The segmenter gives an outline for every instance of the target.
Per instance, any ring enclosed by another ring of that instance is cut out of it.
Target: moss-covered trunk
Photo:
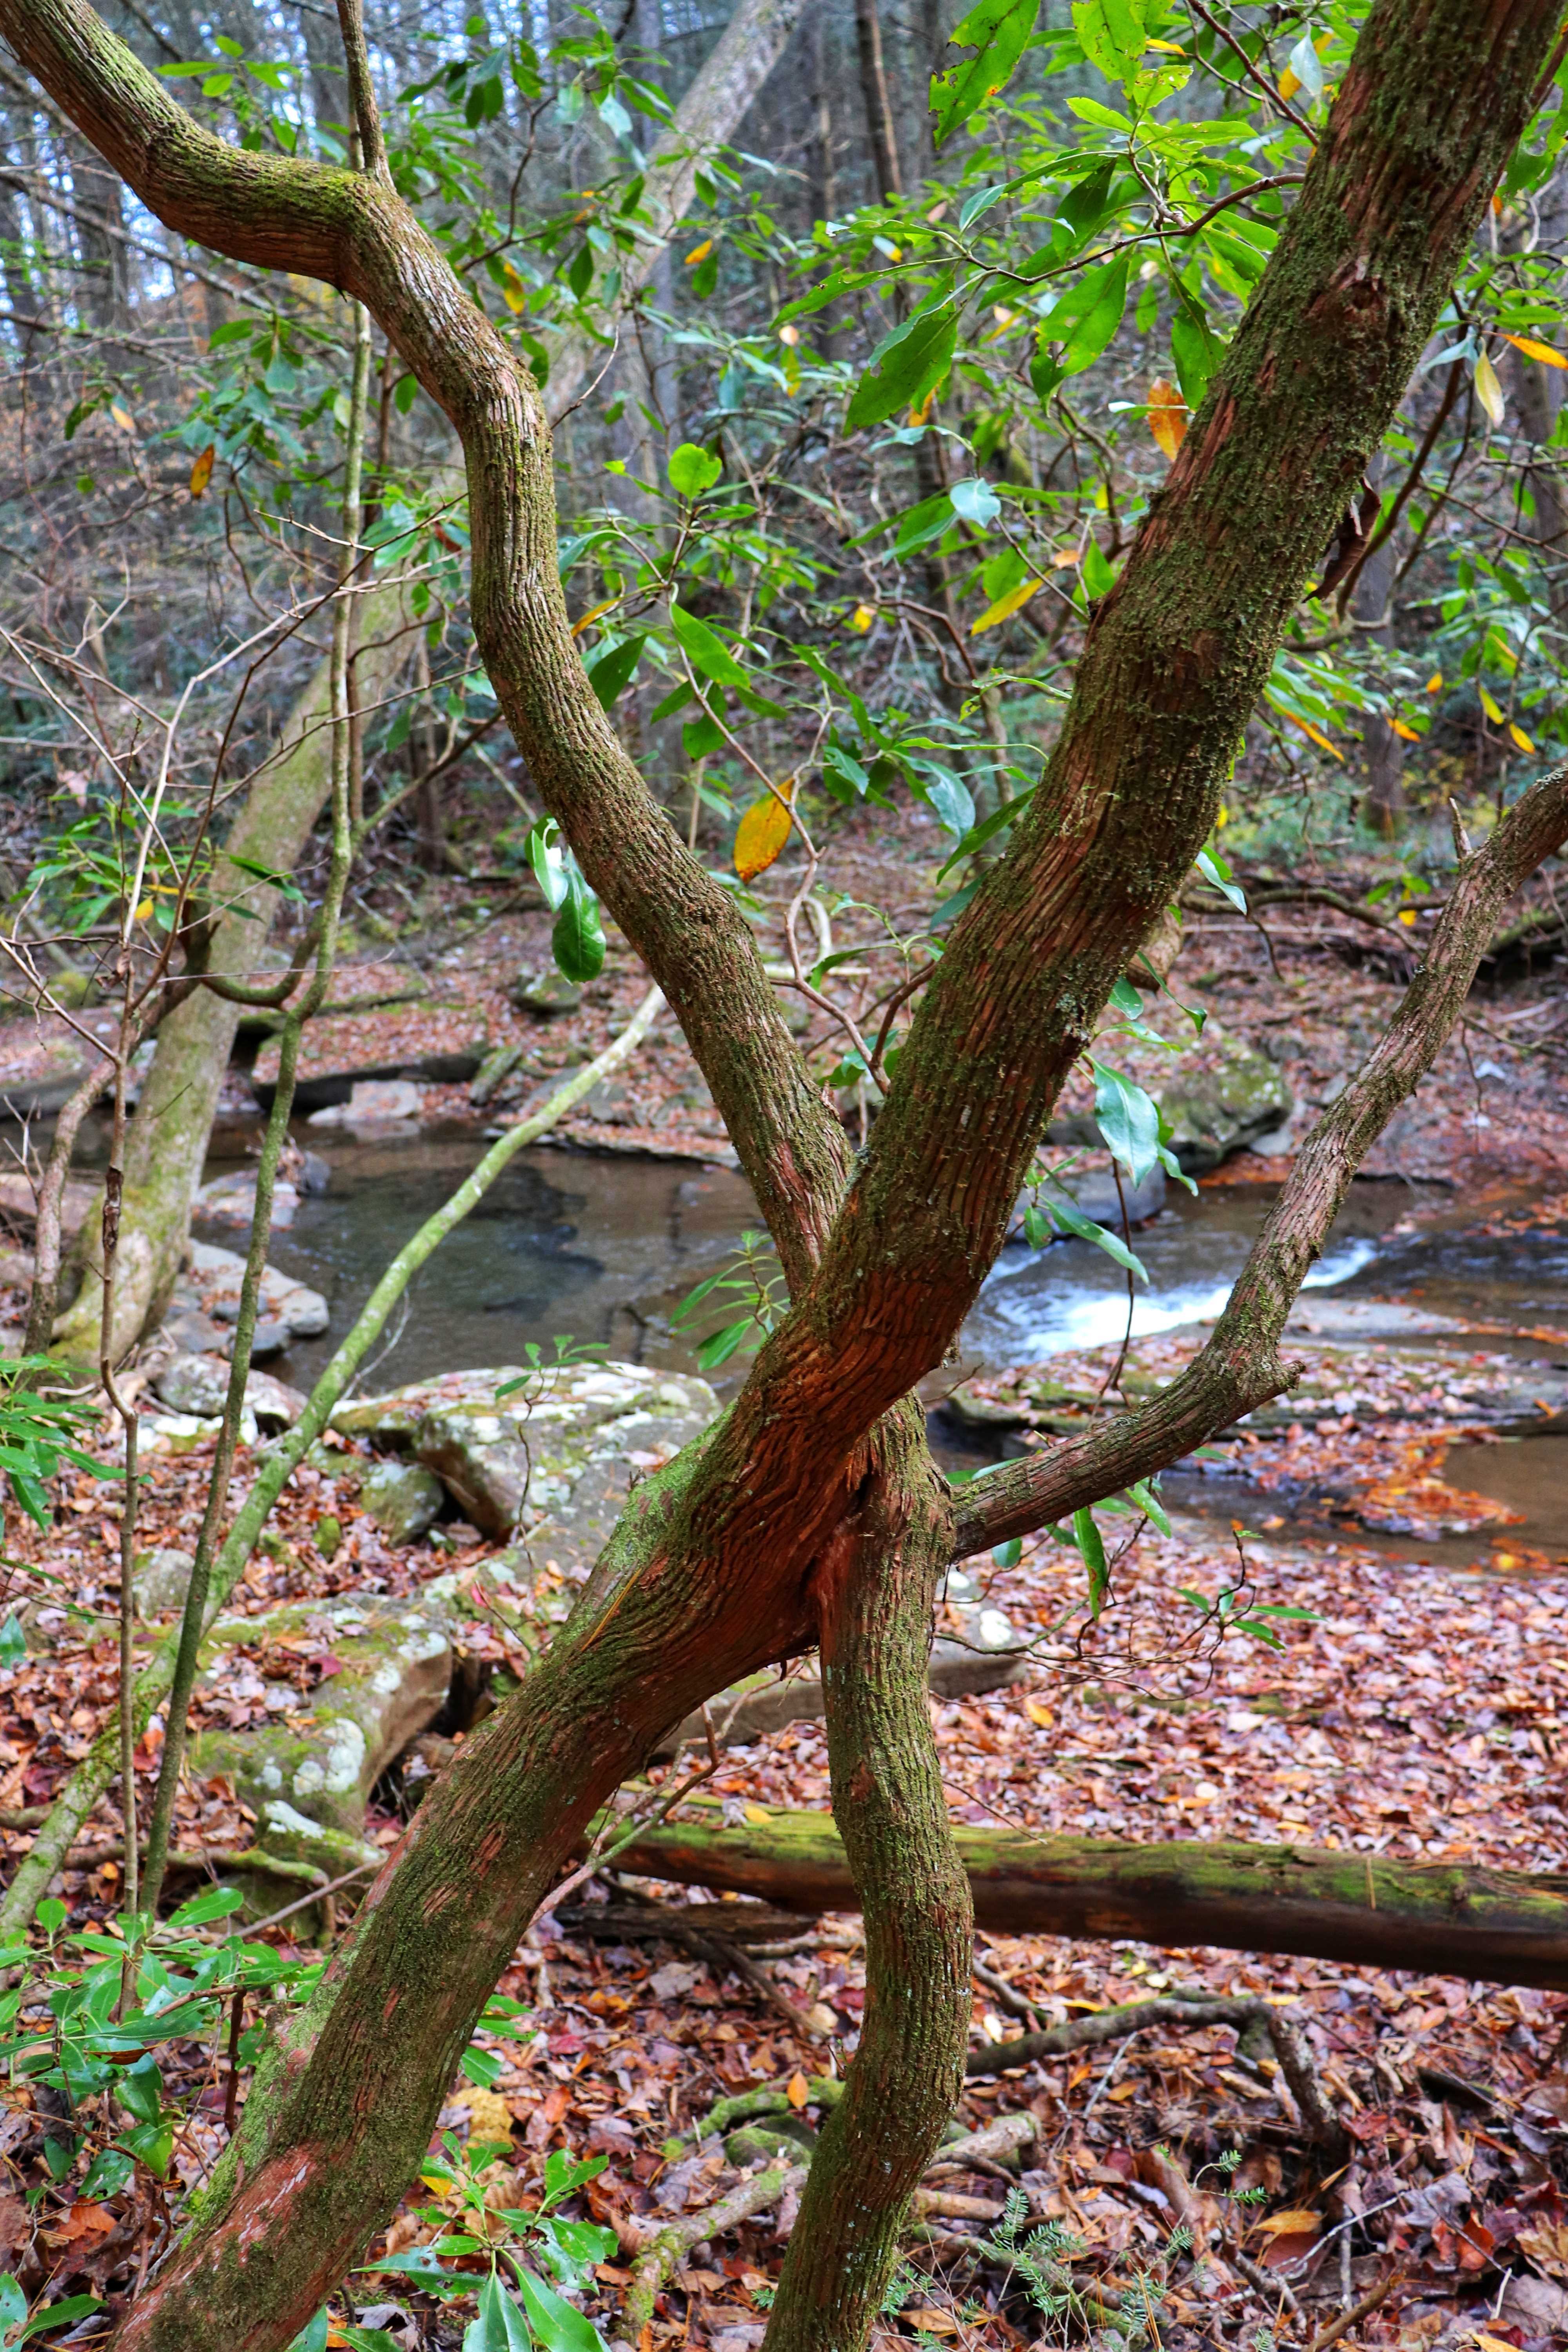
[[[1479,1980],[1568,1990],[1568,1878],[1285,1845],[1191,1840],[1156,1843],[962,1827],[953,1832],[980,1927],[1002,1934],[1135,1937],[1171,1948],[1198,1945],[1322,1958],[1367,1966],[1440,1972]],[[802,1812],[731,1829],[679,1823],[650,1827],[621,1857],[625,1867],[651,1875],[739,1893],[812,1914],[857,1907],[857,1876],[832,1816]]]
[[[863,1486],[817,1564],[814,1580],[835,1814],[867,1925],[867,2003],[844,2098],[831,2114],[808,2175],[763,2352],[835,2352],[863,2342],[885,2300],[910,2197],[958,2102],[969,2021],[973,1918],[969,1889],[950,1827],[926,1685],[935,1590],[952,1537],[944,1490],[928,1458],[919,1409],[911,1402],[879,1424]]]
[[[961,921],[917,1017],[868,1151],[846,1197],[844,1145],[795,1050],[740,912],[681,845],[622,751],[584,674],[558,579],[548,429],[536,387],[393,193],[334,169],[229,150],[195,126],[79,0],[0,0],[0,31],[165,222],[243,260],[313,274],[361,295],[461,434],[469,469],[475,636],[510,727],[590,880],[664,989],[708,1077],[780,1251],[795,1304],[726,1417],[681,1462],[638,1486],[587,1607],[434,1794],[310,2009],[272,2060],[193,2234],[124,2324],[123,2347],[277,2352],[321,2299],[415,2175],[461,2046],[525,1922],[602,1801],[673,1719],[744,1672],[811,1645],[814,1580],[858,1509],[883,1419],[949,1347],[994,1258],[1045,1118],[1129,953],[1173,894],[1209,830],[1220,788],[1283,629],[1437,319],[1461,254],[1523,124],[1563,8],[1553,0],[1375,0],[1288,228],[1120,580],[1097,612],[1058,750],[1026,818]],[[820,2338],[852,2352],[865,2337],[866,2290],[858,2281]]]

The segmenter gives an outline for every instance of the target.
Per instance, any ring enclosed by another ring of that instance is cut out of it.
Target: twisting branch
[[[1456,1024],[1508,897],[1568,838],[1568,768],[1540,779],[1459,871],[1426,956],[1388,1028],[1356,1076],[1307,1138],[1206,1346],[1186,1370],[1156,1399],[1102,1431],[991,1473],[963,1490],[956,1506],[954,1559],[961,1559],[1051,1523],[1163,1468],[1294,1383],[1300,1368],[1282,1362],[1279,1350],[1287,1318],[1307,1271],[1319,1255],[1357,1169],[1397,1108],[1413,1093]]]

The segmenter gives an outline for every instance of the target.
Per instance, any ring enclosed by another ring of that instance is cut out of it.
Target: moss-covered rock
[[[1096,1040],[1095,1053],[1152,1094],[1171,1131],[1171,1150],[1187,1174],[1201,1174],[1289,1120],[1294,1102],[1280,1073],[1268,1056],[1210,1019],[1198,1037],[1172,1007],[1148,1008],[1149,1022],[1169,1034],[1167,1046],[1118,1034]],[[1095,1147],[1100,1142],[1093,1114],[1094,1081],[1085,1064],[1079,1063],[1064,1088],[1045,1140],[1057,1147]]]
[[[445,1492],[438,1478],[420,1463],[386,1460],[374,1464],[360,1480],[360,1504],[389,1542],[397,1546],[415,1540],[434,1524],[445,1505]]]
[[[206,1647],[197,1690],[208,1714],[243,1710],[250,1719],[228,1728],[208,1724],[192,1741],[192,1769],[202,1780],[222,1771],[258,1817],[259,1842],[327,1868],[339,1852],[333,1839],[361,1837],[370,1790],[387,1765],[442,1709],[450,1684],[452,1632],[463,1616],[452,1579],[443,1577],[411,1601],[354,1594],[284,1605],[258,1619],[232,1614],[219,1619]],[[260,1830],[274,1804],[289,1808],[288,1848],[278,1848]],[[326,1671],[308,1693],[284,1678],[302,1660]]]
[[[468,1519],[498,1540],[520,1531],[540,1558],[548,1555],[571,1574],[584,1573],[602,1549],[635,1478],[666,1461],[709,1425],[719,1411],[717,1398],[707,1381],[621,1362],[532,1370],[505,1366],[449,1375],[339,1408],[331,1422],[341,1434],[366,1438],[380,1450],[410,1455],[438,1477]]]

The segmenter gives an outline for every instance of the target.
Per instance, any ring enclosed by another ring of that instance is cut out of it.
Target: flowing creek
[[[758,1215],[742,1177],[709,1163],[602,1156],[544,1147],[521,1155],[423,1271],[360,1389],[368,1393],[442,1370],[514,1361],[529,1340],[549,1348],[558,1336],[604,1347],[611,1356],[694,1369],[694,1341],[669,1320],[692,1286],[720,1267]],[[1450,1352],[1462,1363],[1482,1351],[1561,1375],[1568,1366],[1568,1228],[1549,1223],[1496,1235],[1483,1226],[1529,1199],[1523,1184],[1466,1204],[1435,1187],[1357,1183],[1300,1305],[1300,1318],[1327,1339]],[[295,1343],[269,1367],[298,1386],[309,1386],[390,1258],[470,1169],[479,1149],[471,1129],[355,1139],[302,1128],[300,1139],[330,1164],[329,1190],[301,1196],[291,1227],[274,1235],[273,1263],[327,1295],[333,1320],[324,1339]],[[1127,1325],[1127,1276],[1090,1244],[1069,1240],[1042,1251],[1005,1250],[964,1330],[963,1368],[971,1373],[1120,1340]],[[1175,1186],[1132,1241],[1151,1279],[1135,1293],[1134,1335],[1212,1321],[1273,1197],[1265,1187],[1217,1185],[1193,1198]],[[1568,1558],[1568,1422],[1561,1414],[1537,1436],[1449,1447],[1442,1475],[1524,1513],[1521,1546]],[[1166,1496],[1182,1509],[1258,1527],[1265,1518],[1303,1542],[1344,1542],[1346,1528],[1309,1496],[1292,1501],[1187,1465],[1166,1475]],[[1492,1568],[1488,1533],[1419,1539],[1356,1529],[1352,1537],[1399,1559]],[[939,1411],[932,1427],[942,1457],[955,1467],[994,1457],[998,1445]],[[202,1237],[242,1246],[237,1227],[208,1224]],[[743,1371],[743,1356],[717,1376],[721,1391]],[[699,1334],[730,1317],[718,1311],[695,1318]],[[952,1383],[947,1370],[930,1385],[933,1400]],[[1379,1315],[1376,1302],[1397,1302],[1402,1314]]]

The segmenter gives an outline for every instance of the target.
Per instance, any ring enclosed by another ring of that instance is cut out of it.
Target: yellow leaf
[[[1468,2340],[1480,2347],[1482,2352],[1514,2352],[1514,2347],[1508,2346],[1503,2339],[1493,2336],[1479,2327],[1472,2327],[1468,2333]]]
[[[1397,919],[1403,925],[1406,927],[1414,927],[1417,919],[1416,910],[1413,909],[1404,909],[1399,912]]]
[[[807,2080],[798,2070],[791,2078],[786,2086],[785,2095],[791,2106],[798,2112],[805,2107],[809,2102],[810,2095]]]
[[[1186,405],[1178,389],[1163,376],[1151,383],[1148,404],[1150,430],[1167,460],[1173,460],[1184,438],[1188,419]]]
[[[1536,749],[1534,742],[1524,730],[1515,722],[1510,721],[1508,728],[1508,732],[1517,747],[1526,753],[1533,753]]]
[[[437,2198],[444,2198],[452,2193],[456,2183],[447,2176],[431,2172],[419,2175],[422,2185],[432,2191]]]
[[[1329,738],[1311,723],[1293,714],[1286,714],[1318,745],[1338,760],[1343,761],[1343,754],[1337,750]]]
[[[616,597],[608,600],[591,609],[580,617],[573,625],[571,634],[575,637],[583,634],[595,620],[613,608],[620,598]]]
[[[134,919],[143,921],[149,919],[153,909],[153,899],[149,896],[138,905],[134,911]]]
[[[1299,79],[1288,66],[1282,75],[1279,87],[1279,96],[1288,102],[1302,86]]]
[[[209,443],[196,457],[193,465],[189,479],[189,494],[194,499],[200,498],[210,482],[216,457],[216,446]]]
[[[1215,821],[1216,828],[1225,826],[1229,821],[1229,813],[1227,807],[1222,802],[1216,809]]]
[[[1443,674],[1439,671],[1433,676],[1426,683],[1425,691],[1430,694],[1437,693],[1442,688],[1444,682]]]
[[[1321,2231],[1322,2218],[1320,2212],[1305,2209],[1291,2209],[1258,2221],[1254,2226],[1259,2232],[1269,2235]]]
[[[779,340],[788,347],[795,347],[800,341],[800,330],[792,322],[787,322],[778,330]]]
[[[876,608],[861,603],[857,605],[851,616],[849,625],[857,633],[865,634],[868,632],[876,618]]]
[[[1145,47],[1165,53],[1179,56],[1186,56],[1186,52],[1180,45],[1167,40],[1151,37],[1146,38]]]
[[[1111,2102],[1118,2103],[1128,2100],[1138,2095],[1142,2086],[1137,2081],[1128,2081],[1118,2084],[1110,2090],[1108,2095]]]
[[[918,406],[911,406],[907,421],[910,426],[926,425],[930,421],[935,403],[935,392],[934,388]]]
[[[1050,1727],[1054,1720],[1053,1711],[1031,1696],[1025,1699],[1025,1710],[1029,1719],[1038,1727],[1044,1728]]]
[[[746,1802],[742,1809],[747,1821],[754,1824],[763,1824],[770,1821],[772,1817],[768,1808],[753,1802]]]
[[[1531,337],[1506,332],[1504,339],[1529,358],[1560,369],[1568,369],[1568,357],[1550,345]]]
[[[689,267],[695,266],[707,257],[712,252],[714,240],[710,236],[701,242],[685,257],[685,264]]]
[[[970,632],[972,635],[998,625],[1011,617],[1027,604],[1042,584],[1038,579],[1028,579],[995,601],[972,625]]]
[[[1474,385],[1477,397],[1493,425],[1501,425],[1505,412],[1505,402],[1502,389],[1494,366],[1489,355],[1483,352],[1477,357],[1474,373]]]
[[[527,307],[526,289],[519,273],[510,263],[502,263],[502,295],[509,310],[515,314],[521,314]]]
[[[1500,726],[1504,724],[1503,713],[1492,695],[1484,686],[1479,688],[1479,697],[1485,714],[1495,725]]]
[[[110,415],[121,430],[128,434],[133,434],[136,430],[134,420],[129,412],[117,402],[110,404]]]
[[[1403,740],[1414,742],[1421,740],[1418,731],[1399,720],[1395,719],[1389,722],[1393,731]]]

